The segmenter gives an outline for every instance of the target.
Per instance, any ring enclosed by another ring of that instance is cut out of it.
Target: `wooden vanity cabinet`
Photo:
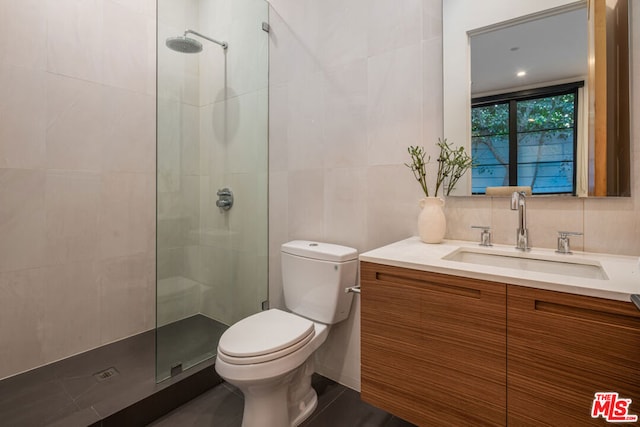
[[[500,426],[506,423],[506,285],[363,262],[361,266],[361,351],[362,399],[419,426]]]
[[[633,399],[628,413],[640,415],[640,311],[631,303],[509,285],[507,292],[507,307],[508,425],[515,426],[561,425],[566,426],[609,425],[603,418],[590,418],[595,392],[618,392],[620,398]]]
[[[630,303],[444,275],[365,262],[361,262],[361,349],[362,399],[419,426],[565,426],[610,425],[601,417],[592,419],[591,411],[595,392],[617,392],[620,398],[632,400],[628,413],[640,416],[640,312]]]

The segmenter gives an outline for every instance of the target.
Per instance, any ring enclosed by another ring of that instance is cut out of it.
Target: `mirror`
[[[535,0],[513,2],[506,0],[448,0],[443,2],[444,110],[444,136],[457,145],[464,145],[475,159],[475,167],[458,186],[454,195],[482,194],[487,186],[531,185],[535,194],[564,194],[582,196],[629,196],[630,179],[629,60],[628,0],[593,0],[589,1]],[[617,57],[611,53],[617,51],[626,53]],[[612,26],[614,20],[625,25]]]

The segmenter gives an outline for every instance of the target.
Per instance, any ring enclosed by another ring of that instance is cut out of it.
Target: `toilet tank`
[[[327,324],[332,324],[340,322],[348,317],[354,293],[346,293],[345,289],[356,284],[358,266],[357,249],[333,244],[298,240],[283,244],[281,248],[283,287],[286,307],[292,312],[312,320]]]

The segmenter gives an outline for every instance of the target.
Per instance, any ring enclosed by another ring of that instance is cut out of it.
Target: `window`
[[[580,82],[574,84],[555,86],[482,98],[472,99],[472,157],[474,161],[472,172],[472,194],[484,194],[487,186],[532,186],[532,194],[575,194],[576,160],[576,152],[578,121],[578,89],[584,85]]]

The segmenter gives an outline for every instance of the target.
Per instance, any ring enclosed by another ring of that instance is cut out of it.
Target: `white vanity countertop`
[[[591,253],[574,251],[571,255],[556,254],[553,249],[535,248],[525,253],[507,245],[495,245],[490,248],[483,248],[473,242],[446,240],[440,244],[425,244],[416,236],[363,253],[358,257],[361,261],[478,279],[550,290],[630,302],[630,294],[640,294],[640,267],[638,257]],[[491,252],[496,251],[521,257],[546,259],[563,262],[581,262],[599,265],[605,270],[608,280],[586,278],[501,267],[446,260],[442,258],[461,248]]]

